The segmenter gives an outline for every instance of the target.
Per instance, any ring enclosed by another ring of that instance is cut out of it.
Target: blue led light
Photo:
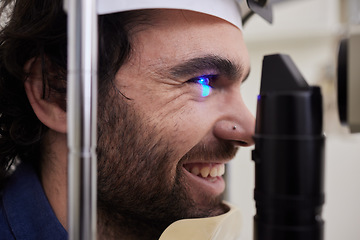
[[[209,85],[209,78],[205,77],[201,77],[198,82],[200,85],[201,83],[202,88],[202,92],[201,96],[203,97],[207,97],[211,92],[211,87]]]
[[[211,91],[211,87],[207,85],[202,85],[202,97],[205,97],[209,95]]]

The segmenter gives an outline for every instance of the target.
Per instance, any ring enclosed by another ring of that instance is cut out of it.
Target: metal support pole
[[[97,25],[96,0],[68,0],[68,81],[67,98],[68,147],[69,151],[68,160],[68,231],[70,240],[89,240],[96,239],[96,199],[97,193],[96,189],[97,165],[96,157],[97,93]]]

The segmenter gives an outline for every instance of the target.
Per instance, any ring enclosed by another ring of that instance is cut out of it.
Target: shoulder
[[[53,212],[51,207],[43,191],[42,186],[33,167],[25,164],[20,164],[0,191],[0,239],[10,240],[13,239],[40,240],[60,240],[67,239],[67,233],[58,220]]]
[[[4,191],[0,190],[0,233],[1,239],[8,240],[15,239],[11,231],[11,230],[6,214],[4,207],[3,200],[3,192]]]

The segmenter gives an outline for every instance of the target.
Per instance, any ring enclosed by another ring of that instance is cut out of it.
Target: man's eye
[[[211,85],[212,82],[215,77],[214,75],[203,75],[205,76],[201,76],[194,78],[191,79],[187,82],[199,84],[200,85],[202,90],[201,91],[201,96],[203,97],[207,97],[211,92],[213,87]]]

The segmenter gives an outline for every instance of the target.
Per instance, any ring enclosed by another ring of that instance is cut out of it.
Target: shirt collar
[[[161,235],[159,240],[181,240],[185,239],[208,240],[232,240],[237,239],[241,234],[241,225],[242,220],[240,210],[236,207],[229,203],[225,202],[223,203],[228,206],[230,210],[224,214],[218,216],[212,217],[203,218],[183,219],[175,222],[170,225]]]

